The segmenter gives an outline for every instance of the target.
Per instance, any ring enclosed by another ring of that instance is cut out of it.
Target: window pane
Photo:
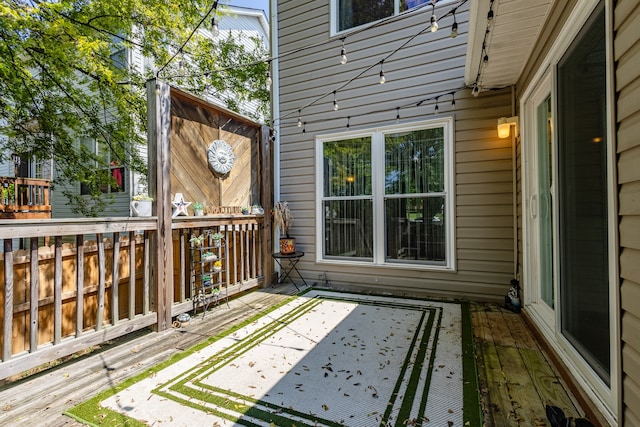
[[[385,200],[386,246],[386,261],[402,260],[421,261],[442,264],[446,263],[445,197],[423,197],[421,198],[394,198]]]
[[[400,3],[400,12],[410,9],[422,4],[430,2],[432,0],[401,0]]]
[[[339,7],[338,16],[338,30],[340,31],[359,26],[367,23],[376,21],[394,14],[394,0],[338,0]]]
[[[325,257],[343,257],[372,259],[373,253],[373,212],[371,199],[360,199],[356,200],[339,200],[325,201],[323,205],[325,216]]]
[[[385,135],[385,194],[418,194],[444,191],[444,128],[434,128],[402,133],[391,134]]]
[[[610,383],[610,344],[611,340],[609,291],[608,230],[607,133],[606,36],[604,7],[600,8],[587,24],[558,66],[558,145],[559,173],[558,186],[559,226],[560,285],[561,331],[606,383]]]
[[[323,145],[325,176],[324,187],[324,197],[330,197],[372,195],[371,164],[371,137],[365,137],[333,142],[325,142]]]

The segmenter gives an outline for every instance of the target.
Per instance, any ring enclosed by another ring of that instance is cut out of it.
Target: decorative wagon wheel
[[[222,175],[228,174],[234,166],[235,158],[231,146],[223,140],[214,140],[208,148],[207,152],[208,162],[215,172]]]

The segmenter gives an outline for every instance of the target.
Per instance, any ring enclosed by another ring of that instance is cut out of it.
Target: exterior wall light
[[[512,125],[516,127],[516,135],[517,133],[517,128],[519,121],[518,115],[513,117],[502,117],[498,119],[497,130],[499,138],[508,138],[510,134],[510,129]]]

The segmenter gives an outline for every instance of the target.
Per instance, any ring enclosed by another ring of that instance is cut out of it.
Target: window
[[[452,119],[421,123],[408,127],[391,127],[360,134],[346,134],[317,138],[318,164],[323,165],[318,170],[318,252],[325,261],[335,260],[379,264],[405,264],[453,269],[452,172]]]
[[[96,167],[101,169],[101,172],[105,174],[104,180],[111,179],[111,185],[102,185],[99,190],[103,193],[125,192],[125,169],[119,158],[114,152],[106,141],[100,141],[93,141],[87,144],[95,153],[98,159]],[[88,184],[81,183],[81,195],[90,194],[90,190]],[[107,174],[111,177],[106,176]]]
[[[340,32],[385,18],[405,11],[422,4],[430,2],[430,0],[382,0],[378,1],[362,0],[335,0],[336,18],[334,27],[336,32]]]

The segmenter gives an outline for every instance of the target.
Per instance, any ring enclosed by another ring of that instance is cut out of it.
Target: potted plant
[[[243,215],[247,215],[249,214],[249,210],[248,208],[243,206],[241,209],[241,211]]]
[[[196,202],[191,203],[194,210],[194,215],[197,216],[203,216],[204,214],[204,204],[196,201]]]
[[[222,271],[222,264],[220,260],[216,260],[213,265],[213,271],[217,273],[218,273]]]
[[[202,254],[202,261],[206,262],[210,262],[216,260],[217,256],[212,252],[208,251]]]
[[[280,239],[280,254],[292,254],[296,252],[296,239],[289,235],[289,231],[293,217],[288,206],[288,202],[284,201],[276,202],[274,209],[274,222],[279,229],[281,234]]]
[[[205,274],[207,275],[202,275],[201,280],[202,278],[202,286],[204,287],[208,287],[212,285],[212,279],[210,274]]]
[[[211,234],[211,238],[213,242],[213,247],[220,247],[221,245],[221,240],[224,236],[222,233],[218,232]]]
[[[143,217],[147,217],[151,216],[152,212],[152,204],[153,198],[145,194],[137,194],[132,197],[131,205],[132,211],[133,216]]]
[[[254,204],[251,209],[251,213],[255,215],[260,215],[264,214],[264,210],[260,204]]]
[[[200,235],[191,237],[189,241],[193,246],[194,247],[200,247],[204,239],[204,235],[202,234]]]

